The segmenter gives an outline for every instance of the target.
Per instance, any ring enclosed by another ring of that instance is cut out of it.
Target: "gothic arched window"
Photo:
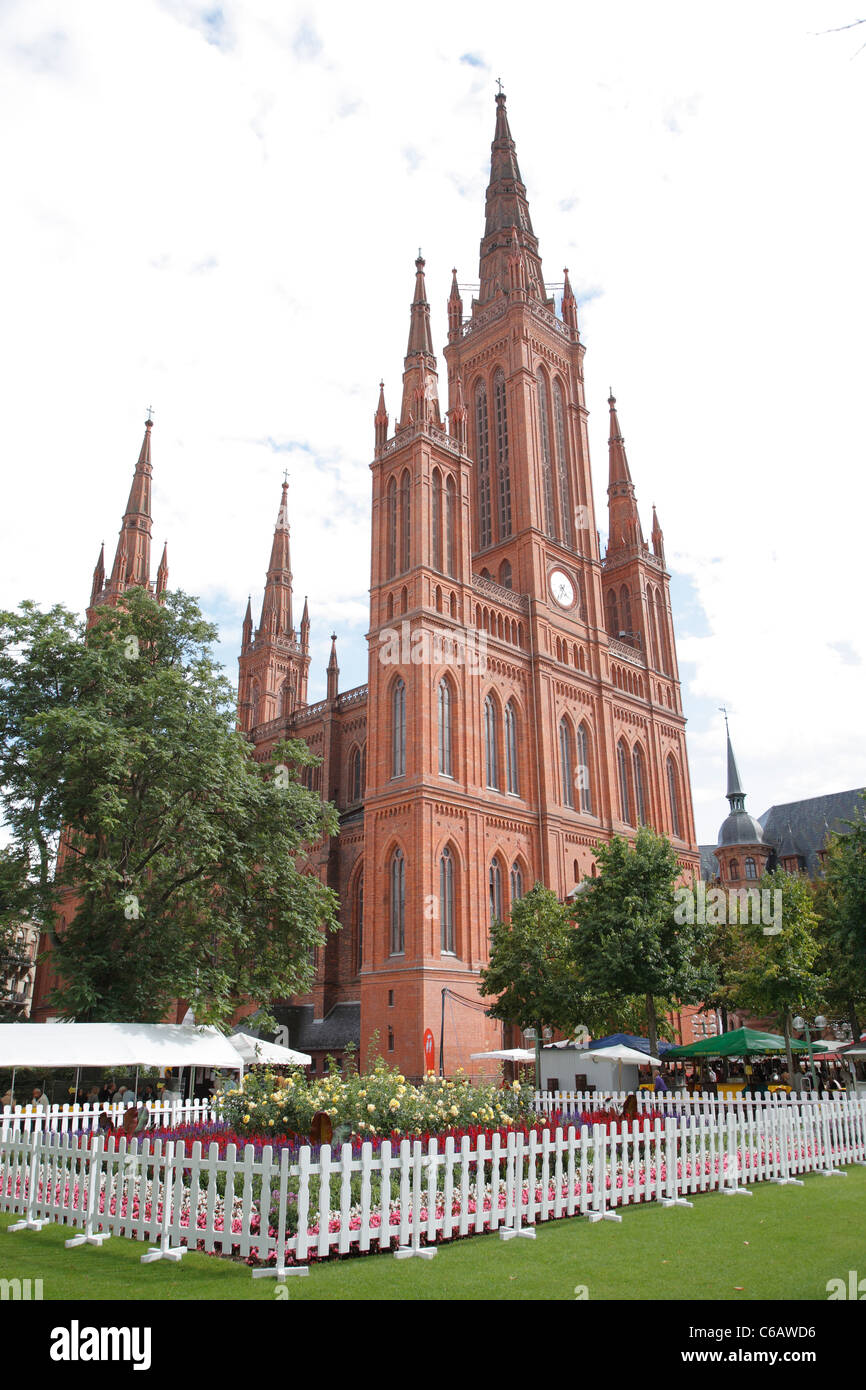
[[[497,748],[498,740],[498,729],[497,708],[492,696],[488,695],[485,701],[484,710],[484,742],[486,785],[493,789],[499,789]]]
[[[456,487],[453,477],[449,476],[446,483],[444,498],[444,516],[443,521],[444,527],[443,558],[445,573],[453,577],[455,569],[454,549],[455,545],[456,505]]]
[[[745,879],[757,879],[756,863],[755,859],[749,855],[745,859]]]
[[[500,566],[499,581],[502,586],[508,589],[512,589],[512,568],[511,564],[508,560],[504,560]]]
[[[354,901],[355,937],[355,958],[357,971],[361,970],[363,962],[364,877],[362,869],[356,877]]]
[[[392,475],[388,483],[386,493],[387,556],[388,578],[393,578],[397,571],[397,487],[395,479]]]
[[[561,533],[564,544],[572,548],[572,515],[573,511],[566,444],[564,395],[561,382],[556,379],[553,390],[554,406],[554,422],[555,428],[561,526]]]
[[[511,500],[506,388],[504,374],[500,368],[494,375],[494,406],[495,412],[498,495],[498,537],[500,541],[511,535]]]
[[[617,762],[620,803],[620,813],[622,821],[627,824],[631,824],[631,814],[629,788],[628,759],[627,750],[624,742],[620,740],[617,745]]]
[[[615,638],[618,637],[619,629],[619,625],[616,592],[612,589],[607,592],[605,603],[606,613],[607,628],[609,635]]]
[[[505,750],[506,788],[507,792],[519,795],[518,760],[517,721],[516,709],[510,700],[505,708]]]
[[[489,898],[490,922],[491,926],[496,922],[502,920],[502,893],[501,868],[498,859],[494,858],[491,862],[488,876]]]
[[[451,688],[447,679],[443,677],[438,686],[438,734],[439,774],[453,776],[452,757],[452,695]]]
[[[450,848],[446,847],[440,858],[440,911],[441,933],[441,951],[451,953],[456,953],[455,913],[454,908],[454,861]]]
[[[511,902],[512,906],[523,898],[524,894],[523,881],[523,876],[519,864],[515,861],[511,869],[510,876],[510,880]]]
[[[735,881],[739,879],[739,867],[738,860],[734,859],[730,860],[729,872],[729,876],[732,881]]]
[[[479,549],[484,549],[492,544],[492,525],[489,433],[487,396],[486,386],[483,380],[478,382],[475,395],[476,439],[476,458],[478,485],[478,539]]]
[[[627,634],[633,634],[631,599],[628,589],[624,584],[620,591],[620,620],[622,624],[622,630]]]
[[[431,500],[432,508],[432,543],[434,568],[441,572],[443,568],[443,544],[442,511],[443,494],[441,473],[438,468],[433,470],[431,482],[432,494]]]
[[[408,470],[404,470],[401,478],[400,491],[400,542],[401,569],[404,573],[410,568],[411,558],[410,476]]]
[[[587,814],[592,814],[591,775],[589,740],[588,732],[585,724],[581,723],[578,728],[577,735],[577,749],[579,801],[581,811]]]
[[[560,723],[559,730],[560,755],[563,804],[570,808],[574,808],[574,764],[572,731],[568,720],[563,717]]]
[[[646,824],[644,764],[643,755],[639,747],[635,746],[633,753],[633,764],[635,804],[638,825],[642,826]]]
[[[672,834],[678,839],[681,835],[681,825],[679,803],[678,780],[676,766],[672,756],[668,756],[667,763],[667,774],[671,816],[671,826]]]
[[[538,397],[539,429],[540,435],[542,476],[546,533],[552,538],[557,538],[555,512],[552,466],[548,412],[548,392],[544,374],[539,367],[536,374]]]
[[[405,775],[406,765],[406,688],[403,679],[399,677],[393,689],[392,700],[392,777],[397,777]]]
[[[394,851],[391,862],[390,877],[390,946],[392,955],[402,953],[405,948],[405,861],[402,852],[399,848]]]
[[[260,705],[260,689],[257,681],[253,681],[251,689],[251,726],[256,727],[259,721]]]

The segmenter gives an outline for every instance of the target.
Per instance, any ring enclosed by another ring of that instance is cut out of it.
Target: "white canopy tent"
[[[15,1070],[24,1067],[31,1069],[75,1068],[77,1074],[82,1068],[121,1067],[137,1070],[141,1067],[174,1068],[219,1068],[243,1073],[243,1059],[227,1037],[212,1027],[169,1024],[113,1023],[50,1023],[46,1024],[0,1024],[0,1067],[13,1069],[13,1088]]]
[[[242,1032],[230,1034],[228,1040],[246,1065],[262,1064],[310,1066],[312,1060],[311,1056],[272,1042],[260,1039]]]
[[[534,1061],[535,1053],[526,1049],[514,1048],[495,1050],[471,1054],[471,1060],[491,1058],[521,1063]]]

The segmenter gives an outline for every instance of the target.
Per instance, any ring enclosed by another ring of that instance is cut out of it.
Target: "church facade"
[[[547,286],[502,94],[498,94],[477,293],[464,305],[455,270],[447,303],[448,333],[441,370],[432,345],[424,259],[418,257],[399,403],[391,421],[381,385],[374,422],[368,682],[342,692],[334,637],[324,700],[307,703],[310,619],[307,603],[295,629],[288,490],[284,483],[258,625],[248,604],[239,659],[239,724],[262,758],[284,737],[301,737],[321,760],[309,783],[340,810],[340,834],[312,851],[310,866],[339,895],[342,927],[320,950],[311,994],[280,1005],[289,1043],[321,1057],[354,1042],[363,1053],[375,1036],[385,1057],[409,1076],[421,1076],[442,1044],[445,1069],[472,1068],[471,1054],[503,1046],[503,1027],[485,1016],[478,989],[491,927],[539,880],[565,898],[594,868],[594,845],[648,823],[671,838],[687,880],[699,872],[664,538],[654,510],[649,544],[644,537],[615,402],[610,396],[608,546],[600,551],[589,459],[583,344],[567,269],[559,302]]]

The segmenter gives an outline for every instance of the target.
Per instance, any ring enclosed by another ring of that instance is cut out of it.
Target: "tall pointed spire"
[[[168,578],[167,542],[165,543],[157,573],[156,586],[156,595],[158,599],[163,596],[167,590]]]
[[[246,652],[252,644],[253,623],[251,605],[251,596],[248,596],[248,602],[243,622],[242,633],[242,653]]]
[[[301,649],[303,653],[307,653],[309,648],[309,640],[310,622],[307,597],[305,596],[304,606],[300,626],[300,639]]]
[[[150,547],[152,527],[151,509],[151,433],[153,422],[148,412],[143,439],[120,532],[108,590],[113,598],[126,588],[134,586],[148,587],[150,572]]]
[[[97,563],[94,569],[90,604],[93,606],[104,589],[105,581],[104,552],[104,541],[101,546],[100,552]]]
[[[327,700],[336,700],[338,692],[339,670],[336,651],[336,633],[331,633],[331,651],[327,667]]]
[[[632,481],[621,431],[616,410],[616,400],[611,391],[608,402],[610,411],[608,504],[609,508],[609,532],[607,556],[608,561],[616,552],[632,547],[643,548],[643,536],[637,507],[635,491]]]
[[[652,512],[653,514],[653,520],[651,536],[653,548],[653,552],[663,565],[665,564],[664,543],[663,533],[658,520],[655,504],[653,504]]]
[[[509,261],[518,260],[524,290],[538,300],[545,301],[541,263],[537,239],[533,231],[525,189],[517,161],[515,144],[508,123],[505,94],[500,91],[496,96],[496,127],[491,149],[491,166],[486,198],[485,231],[480,253],[480,290],[477,304],[483,305],[500,293],[513,293],[515,272]]]
[[[460,338],[462,331],[463,309],[463,302],[457,282],[457,270],[453,267],[452,274],[452,283],[447,307],[448,315],[448,341],[453,342]]]
[[[377,453],[384,447],[387,440],[389,418],[385,404],[384,391],[384,382],[380,380],[380,389],[377,410],[374,417],[375,435],[375,449]]]
[[[287,500],[288,480],[283,480],[281,500],[275,528],[259,629],[265,637],[289,637],[293,634],[292,615],[292,577],[290,559],[290,543]]]
[[[577,302],[570,283],[568,267],[564,271],[564,284],[562,300],[562,322],[574,332],[578,334]]]
[[[726,710],[723,710],[726,727],[727,761],[727,787],[726,796],[730,803],[732,814],[744,811],[745,794],[742,784],[731,741],[727,714]]]
[[[430,306],[427,298],[424,272],[425,262],[420,252],[415,262],[416,274],[414,295],[410,312],[410,328],[406,356],[404,360],[403,391],[400,425],[404,429],[411,423],[422,427],[428,423],[440,425],[437,380],[436,360],[433,350],[430,323]]]

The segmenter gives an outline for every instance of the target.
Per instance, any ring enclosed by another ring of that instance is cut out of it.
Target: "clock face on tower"
[[[567,574],[559,569],[554,569],[549,575],[549,584],[550,592],[555,602],[562,608],[569,608],[573,605],[575,596],[574,584]]]

